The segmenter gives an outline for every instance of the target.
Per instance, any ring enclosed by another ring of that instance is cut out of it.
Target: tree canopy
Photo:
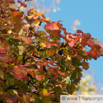
[[[15,0],[0,0],[0,98],[1,102],[18,103],[39,103],[37,102],[44,103],[56,103],[60,103],[59,99],[61,94],[71,94],[75,91],[77,86],[80,82],[82,75],[82,71],[83,69],[87,70],[89,67],[88,59],[89,60],[93,59],[98,60],[96,59],[103,55],[103,47],[101,43],[101,42],[96,39],[92,38],[90,33],[85,33],[81,30],[77,30],[74,34],[66,31],[66,28],[64,28],[60,19],[56,22],[50,20],[49,18],[45,17],[44,13],[39,13],[35,10],[34,9],[30,9],[27,13],[28,14],[24,14],[24,12],[20,11],[20,8],[21,7],[27,7],[27,5],[19,0],[18,1],[18,3],[20,3],[20,7],[18,7],[16,5],[14,1]],[[91,48],[88,51],[87,47]]]

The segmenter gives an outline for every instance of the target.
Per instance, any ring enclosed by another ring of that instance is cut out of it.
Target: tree
[[[56,103],[60,103],[59,99],[61,94],[71,94],[75,91],[77,86],[80,82],[82,75],[82,71],[83,69],[87,70],[89,67],[88,60],[91,60],[92,58],[96,60],[98,57],[103,56],[103,50],[102,45],[98,40],[91,37],[90,33],[85,33],[80,30],[77,30],[76,34],[68,33],[66,30],[60,22],[63,22],[61,21],[53,22],[44,16],[44,13],[39,13],[35,10],[34,9],[30,9],[27,13],[27,15],[20,11],[21,6],[26,7],[27,7],[27,5],[19,0],[18,1],[18,3],[20,3],[20,7],[19,7],[14,6],[15,4],[14,0],[0,0],[0,56],[0,92],[0,98],[1,102],[18,103],[18,102],[22,103],[34,103],[32,102],[39,103],[37,102],[44,103]],[[87,52],[86,48],[87,46],[91,48]],[[38,28],[42,26],[42,29]]]
[[[88,74],[83,76],[85,77],[81,79],[80,84],[81,85],[78,85],[75,91],[74,93],[73,91],[73,95],[94,95],[101,94],[99,95],[103,94],[102,91],[101,92],[102,89],[101,87],[101,90],[99,88],[98,90],[98,85],[96,84],[98,84],[90,74]]]

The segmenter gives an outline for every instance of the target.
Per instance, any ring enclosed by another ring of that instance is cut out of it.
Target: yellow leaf
[[[34,23],[35,26],[39,26],[40,22],[39,20],[35,20]]]
[[[38,16],[40,16],[44,15],[44,13],[37,13]]]
[[[17,91],[13,89],[13,93],[17,95],[18,95],[18,92]]]
[[[40,46],[44,47],[42,48],[46,47],[46,44],[45,43],[40,43]]]
[[[46,95],[48,92],[46,89],[43,89],[43,95]]]
[[[30,102],[34,102],[35,100],[32,96],[30,99]]]
[[[68,54],[67,56],[67,60],[71,60],[71,58]]]
[[[41,22],[39,20],[35,20],[34,23],[35,24],[37,24]]]
[[[0,78],[4,79],[4,72],[0,70]]]
[[[42,79],[44,82],[45,78],[45,75],[42,75]]]
[[[36,10],[32,10],[29,12],[37,13],[37,11]]]

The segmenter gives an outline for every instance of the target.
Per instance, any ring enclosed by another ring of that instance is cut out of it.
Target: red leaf
[[[91,37],[90,33],[86,33],[85,35],[84,33],[85,38],[88,39]]]
[[[47,42],[46,43],[46,47],[49,48],[51,47],[51,44]]]
[[[21,6],[26,7],[28,6],[19,0],[18,1],[19,4],[20,2]]]
[[[83,53],[84,56],[86,56],[90,53],[88,52]]]
[[[90,40],[88,42],[88,46],[90,46],[90,47],[94,45],[94,42]]]
[[[20,80],[23,76],[22,74],[14,74],[14,76],[15,78]]]
[[[74,46],[75,40],[71,40],[73,41],[68,42],[69,46],[72,47]]]
[[[60,29],[59,24],[59,22],[63,22],[59,20],[60,21],[49,23],[48,23],[43,27],[46,29],[55,30],[59,30]]]
[[[60,71],[57,72],[61,75],[66,76],[66,73],[63,73]]]
[[[65,82],[60,82],[60,83],[64,89],[65,88],[67,87],[67,86]]]
[[[54,66],[54,61],[47,61],[50,65]]]
[[[49,48],[51,47],[51,45],[58,47],[58,45],[56,44],[51,44],[47,42],[46,43],[46,47]]]
[[[29,81],[29,78],[26,76],[24,76],[23,79],[27,81]]]
[[[56,44],[50,44],[57,47],[59,46]]]
[[[71,70],[75,70],[75,67],[70,64],[69,67]]]
[[[14,97],[9,97],[9,98],[12,102],[16,102],[17,100],[17,96],[12,96]]]
[[[83,35],[79,35],[75,38],[77,39],[84,38],[84,36]]]
[[[97,52],[96,48],[92,48],[90,51],[93,56],[98,56],[97,53]]]
[[[3,55],[2,61],[5,62],[10,62],[11,60],[8,55],[4,56]]]
[[[3,29],[0,25],[0,30],[4,30]]]
[[[23,66],[27,66],[31,64],[36,64],[34,63],[28,63],[30,62],[24,64],[26,65]]]
[[[14,73],[16,74],[20,74],[21,72],[20,68],[16,67],[18,68],[13,68]]]
[[[82,34],[84,33],[80,30],[77,30],[77,33],[82,33]]]
[[[40,75],[36,75],[36,79],[39,81],[43,80],[42,79],[42,76]]]
[[[0,47],[0,53],[5,53],[5,48]]]
[[[29,44],[31,41],[31,39],[26,37],[22,37],[22,40],[27,44]]]

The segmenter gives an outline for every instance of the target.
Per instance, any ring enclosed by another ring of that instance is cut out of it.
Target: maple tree
[[[38,13],[35,9],[31,9],[25,14],[19,10],[21,6],[26,7],[27,7],[27,5],[19,0],[18,1],[19,4],[20,2],[20,7],[17,7],[14,1],[15,0],[0,0],[0,98],[0,102],[19,103],[34,103],[48,103],[59,103],[60,101],[59,102],[60,95],[65,94],[72,94],[76,89],[76,87],[80,82],[82,75],[82,71],[83,69],[87,70],[89,67],[88,59],[89,60],[93,59],[92,58],[96,60],[98,57],[103,56],[103,48],[101,42],[91,37],[90,33],[85,33],[81,30],[77,30],[77,32],[73,34],[72,33],[68,33],[61,23],[62,21],[53,22],[46,17],[45,18],[44,13]],[[87,47],[91,48],[88,50],[85,48]],[[43,29],[42,31],[40,28],[41,26]]]

